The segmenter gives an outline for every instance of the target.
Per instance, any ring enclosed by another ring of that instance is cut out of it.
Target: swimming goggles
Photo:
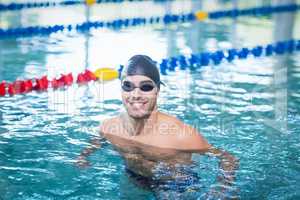
[[[121,86],[124,91],[129,92],[133,91],[135,88],[139,88],[141,91],[145,92],[149,92],[153,90],[156,86],[150,81],[145,81],[140,83],[139,86],[135,86],[134,83],[133,83],[129,81],[123,81]]]

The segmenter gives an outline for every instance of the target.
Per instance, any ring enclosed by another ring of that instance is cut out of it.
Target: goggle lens
[[[132,82],[128,81],[123,81],[122,85],[122,89],[127,92],[131,92],[132,91],[136,88],[138,88],[142,91],[144,92],[148,92],[152,91],[155,87],[151,82],[141,83],[138,87],[133,84]]]

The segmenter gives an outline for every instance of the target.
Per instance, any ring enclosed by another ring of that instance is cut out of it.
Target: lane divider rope
[[[36,2],[18,3],[0,4],[0,12],[3,11],[14,11],[26,9],[37,8],[46,8],[58,6],[67,6],[82,5],[86,5],[91,6],[96,4],[109,3],[116,3],[131,2],[138,1],[142,2],[144,0],[80,0],[66,0],[59,2],[51,1],[45,2],[47,1],[41,2]],[[160,2],[168,1],[172,1],[170,0],[160,0]]]
[[[220,50],[213,52],[204,52],[197,54],[192,54],[188,56],[180,55],[174,57],[162,59],[160,63],[158,63],[161,75],[166,75],[170,72],[174,72],[178,68],[181,70],[190,70],[192,71],[208,65],[218,65],[225,60],[231,62],[236,59],[245,59],[251,56],[257,58],[263,56],[282,55],[288,53],[292,53],[300,50],[300,40],[289,40],[287,41],[280,41],[273,44],[269,44],[265,46],[260,45],[250,48],[245,47],[240,49],[233,48],[225,51]],[[111,68],[100,68],[93,72],[89,70],[85,70],[84,72],[78,74],[75,81],[72,73],[63,74],[58,78],[54,78],[51,80],[45,75],[40,78],[36,78],[24,80],[17,80],[11,83],[4,81],[0,81],[0,97],[11,96],[19,94],[24,94],[33,91],[43,92],[50,88],[54,89],[65,88],[73,84],[84,85],[91,81],[108,81],[120,78],[124,66],[121,64],[118,70]]]
[[[201,21],[208,19],[214,19],[212,20],[223,18],[225,17],[236,18],[240,16],[255,16],[268,15],[273,13],[286,12],[295,12],[299,10],[300,6],[296,4],[291,4],[289,5],[261,7],[243,9],[239,10],[237,9],[221,11],[210,12],[198,11],[194,13],[176,14],[167,14],[163,16],[141,17],[118,19],[110,21],[89,21],[78,24],[59,25],[45,26],[35,26],[14,28],[4,29],[0,29],[0,38],[17,37],[25,37],[39,35],[49,35],[53,33],[62,32],[69,32],[73,31],[84,32],[93,29],[107,28],[114,29],[119,29],[123,28],[139,26],[149,24],[157,24],[161,23],[167,25],[173,23],[180,23],[191,22],[196,20]]]

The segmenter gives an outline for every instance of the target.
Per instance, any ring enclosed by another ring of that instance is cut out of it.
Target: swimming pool
[[[160,110],[173,115],[187,123],[194,126],[215,146],[229,151],[240,160],[240,167],[237,173],[236,187],[240,199],[300,199],[300,161],[300,117],[299,113],[300,91],[300,57],[299,52],[287,55],[237,60],[231,63],[223,62],[219,66],[210,65],[194,71],[181,71],[171,72],[161,78],[167,86],[162,88],[159,100]],[[123,161],[118,153],[108,143],[90,157],[91,167],[80,170],[73,162],[92,136],[97,134],[100,122],[124,110],[120,98],[119,80],[103,83],[91,83],[87,86],[79,87],[75,85],[65,90],[59,90],[40,93],[34,92],[23,95],[0,97],[0,199],[111,199],[154,199],[152,192],[136,186],[126,175]],[[117,30],[102,29],[92,31],[88,34],[72,32],[54,34],[50,36],[0,39],[0,80],[14,81],[18,78],[31,78],[46,75],[53,78],[67,72],[80,73],[86,68],[94,70],[100,67],[117,67],[134,54],[148,54],[156,60],[181,54],[187,54],[233,47],[239,48],[274,42],[274,32],[279,22],[270,17],[245,17],[234,20],[226,19],[171,25],[167,27],[160,25],[146,26]],[[75,6],[71,8],[60,7],[1,13],[1,27],[10,27],[64,23],[77,23],[85,20],[85,11],[83,6]],[[200,6],[197,2],[182,1],[168,3],[137,2],[99,5],[91,11],[91,19],[106,19],[129,16],[147,16],[164,13],[169,10],[176,12],[190,11]],[[213,183],[218,170],[217,159],[195,155],[194,159],[197,166],[192,169],[200,175],[201,188],[199,198]],[[232,3],[224,1],[203,1],[203,10],[231,8]],[[299,14],[295,14],[293,37],[299,39]],[[241,7],[251,7],[264,2],[256,1],[255,5],[240,2]]]

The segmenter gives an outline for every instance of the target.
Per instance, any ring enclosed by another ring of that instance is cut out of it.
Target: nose
[[[141,97],[141,92],[139,88],[135,88],[134,90],[130,92],[130,94],[133,98],[137,98]]]

